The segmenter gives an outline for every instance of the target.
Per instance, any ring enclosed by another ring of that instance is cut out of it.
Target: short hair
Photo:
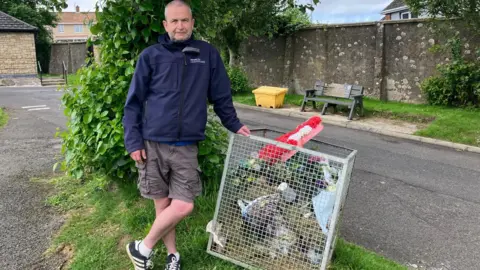
[[[174,0],[170,2],[165,6],[165,9],[164,14],[166,20],[167,16],[167,9],[171,6],[184,6],[188,7],[189,11],[193,18],[193,16],[191,8],[189,4],[182,0]]]

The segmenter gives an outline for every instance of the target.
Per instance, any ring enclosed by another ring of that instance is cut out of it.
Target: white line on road
[[[25,106],[21,108],[23,109],[38,108],[39,107],[46,107],[46,105],[37,105],[33,106]]]
[[[47,107],[42,107],[44,108],[36,108],[28,109],[28,111],[32,111],[43,110],[48,110],[51,108]]]

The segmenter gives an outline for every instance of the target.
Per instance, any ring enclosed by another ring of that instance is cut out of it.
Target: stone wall
[[[241,64],[248,66],[248,72],[249,79],[261,84],[269,85],[272,84],[277,84],[283,81],[284,65],[286,48],[285,50],[286,43],[285,38],[280,38],[273,40],[267,40],[259,38],[251,38],[248,42],[244,43],[241,50],[244,52],[240,57]]]
[[[444,44],[447,38],[453,36],[458,30],[465,42],[465,53],[473,57],[475,47],[480,47],[480,38],[467,32],[460,22],[444,21],[433,22],[423,19],[391,21],[369,23],[317,26],[303,29],[288,37],[280,37],[272,40],[256,38],[251,38],[241,46],[241,62],[254,86],[269,85],[287,87],[293,92],[303,94],[305,89],[311,89],[317,79],[330,83],[342,84],[346,83],[363,85],[367,96],[397,101],[424,102],[419,86],[421,81],[434,74],[436,65],[449,60],[447,53],[431,53],[429,48],[436,44]]]
[[[36,53],[33,33],[11,33],[7,32],[5,33],[0,33],[0,77],[7,78],[27,76],[25,77],[33,77],[37,75]]]
[[[52,44],[50,63],[49,68],[51,74],[62,74],[62,63],[65,62],[68,73],[76,73],[85,63],[87,55],[87,47],[86,42],[80,42],[78,43],[58,43]]]
[[[411,23],[385,24],[385,71],[384,75],[385,81],[385,89],[389,100],[412,101],[422,101],[423,97],[420,88],[420,84],[424,79],[434,75],[438,64],[442,64],[451,61],[451,55],[444,53],[434,53],[429,50],[433,45],[443,44],[458,31],[463,38],[465,45],[464,53],[466,57],[473,57],[475,53],[473,50],[468,50],[469,46],[476,47],[480,47],[480,38],[470,34],[460,22],[453,23],[453,28],[444,22],[440,24],[426,21],[420,21]]]

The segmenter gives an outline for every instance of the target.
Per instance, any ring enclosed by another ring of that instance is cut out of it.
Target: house
[[[55,29],[51,29],[54,42],[58,43],[85,42],[91,36],[90,27],[90,23],[96,21],[96,16],[95,12],[81,12],[79,6],[76,6],[76,12],[64,12],[58,13],[59,20]]]
[[[38,72],[37,67],[35,37],[38,30],[37,28],[5,13],[0,10],[0,86],[5,85],[40,85],[40,81],[37,77]]]
[[[412,13],[407,5],[405,4],[404,0],[393,0],[382,12],[383,16],[385,17],[381,20],[400,20],[418,18],[424,18],[429,17],[425,14],[423,14],[417,15]]]

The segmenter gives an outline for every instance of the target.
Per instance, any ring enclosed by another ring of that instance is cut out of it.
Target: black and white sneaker
[[[151,256],[148,258],[142,255],[138,250],[137,240],[128,244],[127,243],[126,250],[128,255],[134,266],[134,270],[142,270],[153,269],[153,263],[151,260]]]
[[[167,263],[165,269],[166,270],[180,270],[180,262],[179,258],[177,261],[177,257],[173,254],[170,254],[167,258]]]

